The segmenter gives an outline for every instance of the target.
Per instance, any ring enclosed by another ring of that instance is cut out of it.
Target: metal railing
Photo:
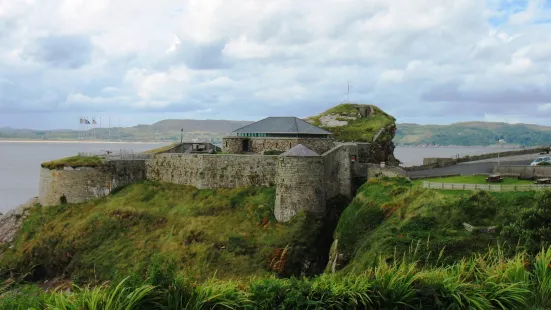
[[[481,190],[497,192],[520,191],[539,191],[544,190],[551,189],[551,184],[524,184],[512,185],[490,184],[474,184],[452,183],[444,183],[426,182],[422,182],[423,188],[433,189],[448,190]]]
[[[86,157],[98,157],[96,156],[103,157],[106,161],[119,160],[143,160],[152,159],[154,156],[154,154],[136,153],[132,150],[121,149],[117,152],[113,151],[114,152],[79,152],[77,156]]]

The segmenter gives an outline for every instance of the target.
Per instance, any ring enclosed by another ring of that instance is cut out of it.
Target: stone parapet
[[[248,186],[273,186],[275,183],[275,179],[277,160],[278,156],[252,155],[243,155],[221,154],[216,155],[196,154],[162,154],[147,162],[147,179],[152,180],[177,184],[188,185],[194,186],[201,189],[206,188],[232,188]]]

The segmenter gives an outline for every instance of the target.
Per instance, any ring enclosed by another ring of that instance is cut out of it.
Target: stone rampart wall
[[[344,143],[323,154],[324,168],[323,166],[325,184],[326,196],[328,200],[340,194],[350,198],[352,197],[352,173],[353,175],[351,157],[357,155],[358,150],[356,144],[350,143]]]
[[[301,144],[321,155],[335,146],[334,140],[326,138],[282,138],[260,137],[247,137],[232,136],[223,138],[223,148],[225,152],[234,154],[243,152],[243,141],[248,141],[248,151],[254,153],[261,154],[265,151],[269,151],[274,150],[283,152],[288,150],[298,144]]]
[[[322,213],[325,211],[326,201],[324,186],[324,175],[323,168],[324,162],[322,156],[306,157],[291,157],[281,156],[278,161],[276,183],[276,197],[274,215],[278,221],[285,222],[289,220],[298,213],[303,210],[318,213]]]
[[[273,186],[275,183],[275,179],[278,156],[248,155],[239,155],[223,154],[219,155],[197,154],[161,154],[146,163],[147,179],[177,184],[190,185],[200,188],[232,188],[248,186]]]
[[[237,154],[242,152],[243,150],[243,141],[247,138],[235,136],[231,136],[229,137],[224,137],[223,140],[223,151],[228,153]]]
[[[68,203],[78,203],[108,195],[115,188],[147,179],[156,181],[193,186],[200,189],[213,188],[233,188],[253,186],[276,186],[276,202],[275,215],[278,220],[287,221],[300,211],[305,210],[321,213],[325,211],[327,200],[340,195],[352,198],[354,189],[353,178],[364,174],[365,168],[363,163],[361,171],[357,171],[358,147],[353,143],[342,143],[320,156],[299,157],[258,155],[216,154],[159,154],[149,160],[112,160],[97,168],[82,168],[58,170],[41,169],[39,201],[43,206],[60,204],[60,197],[65,195]]]
[[[66,197],[68,203],[77,203],[100,197],[106,196],[109,192],[111,176],[107,173],[95,168],[82,167],[81,168],[62,170],[51,170],[44,168],[41,169],[40,175],[39,194],[38,198],[40,203],[45,206],[55,205],[59,204],[62,196]]]
[[[257,138],[251,138],[250,143],[250,150],[256,153],[260,153],[271,150],[286,151],[298,144],[301,144],[321,155],[329,150],[334,147],[334,140],[325,138]]]
[[[117,161],[109,161],[105,165],[95,168],[82,167],[78,168],[68,168],[57,170],[53,170],[41,168],[39,184],[39,201],[43,206],[58,205],[62,196],[66,197],[68,203],[78,203],[108,195],[115,188],[140,181],[145,179],[145,160],[119,160]]]

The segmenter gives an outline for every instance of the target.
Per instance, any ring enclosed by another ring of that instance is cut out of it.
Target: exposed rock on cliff
[[[386,113],[379,108],[373,105],[345,103],[332,108],[318,115],[307,118],[306,121],[325,129],[333,133],[337,141],[356,142],[368,142],[372,145],[369,157],[371,162],[386,162],[390,164],[396,164],[400,162],[395,158],[393,153],[395,147],[392,141],[396,132],[396,122],[395,118]]]
[[[39,203],[37,198],[34,198],[1,216],[0,217],[0,243],[11,243],[15,237],[16,234],[25,219],[28,215],[28,211],[34,206]]]

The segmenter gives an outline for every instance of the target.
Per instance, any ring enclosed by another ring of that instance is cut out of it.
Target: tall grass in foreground
[[[523,253],[508,258],[498,249],[483,255],[478,255],[449,266],[422,266],[405,257],[392,265],[381,259],[377,266],[358,274],[326,274],[313,278],[301,278],[281,279],[274,277],[260,277],[250,279],[246,282],[217,280],[213,278],[203,283],[195,283],[176,275],[171,278],[150,280],[141,285],[133,285],[126,279],[118,283],[93,287],[76,287],[70,292],[61,291],[46,293],[33,305],[35,309],[78,310],[146,309],[363,309],[551,309],[551,248],[541,250],[536,257],[530,258]],[[23,291],[7,291],[0,298],[0,309],[19,309],[9,305],[9,296],[26,293]]]

